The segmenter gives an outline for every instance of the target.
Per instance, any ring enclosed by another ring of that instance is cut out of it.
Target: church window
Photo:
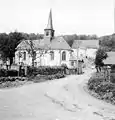
[[[24,54],[24,58],[22,59],[26,60],[26,52],[22,53]]]
[[[50,35],[49,34],[48,30],[46,33],[46,36]]]
[[[66,52],[64,50],[62,53],[62,60],[65,61],[66,59]]]
[[[54,52],[52,51],[50,51],[50,54],[51,60],[54,60]]]

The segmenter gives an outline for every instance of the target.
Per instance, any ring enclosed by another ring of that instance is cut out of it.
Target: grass
[[[99,99],[103,100],[107,102],[115,105],[115,83],[114,83],[110,81],[115,81],[113,80],[105,80],[105,78],[103,74],[104,73],[95,73],[90,79],[87,84],[87,88],[90,94],[95,97]]]
[[[12,88],[21,86],[27,84],[37,83],[44,82],[50,80],[59,79],[65,77],[65,75],[63,74],[61,74],[57,73],[59,74],[49,75],[41,75],[26,77],[1,77],[0,80],[0,87],[1,89],[6,88]]]

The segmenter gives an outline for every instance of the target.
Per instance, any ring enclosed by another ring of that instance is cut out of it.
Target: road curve
[[[4,90],[0,90],[0,120],[110,120],[114,118],[115,118],[115,107],[109,104],[99,100],[89,95],[84,89],[85,84],[90,77],[93,71],[88,70],[87,69],[83,75],[74,75],[68,76],[65,78],[57,80],[49,81],[41,83],[25,85],[21,87],[17,88],[8,89]]]

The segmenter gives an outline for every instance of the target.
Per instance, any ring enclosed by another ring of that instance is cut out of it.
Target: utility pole
[[[114,1],[114,35],[115,33],[115,0]]]
[[[78,62],[79,58],[79,48],[80,42],[81,41],[77,40],[77,72],[79,75],[79,60]]]

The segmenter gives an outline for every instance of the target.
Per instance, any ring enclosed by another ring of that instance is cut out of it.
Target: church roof
[[[77,49],[77,47],[82,48],[86,48],[84,49],[89,48],[99,48],[99,40],[74,40],[73,45],[72,43],[72,48],[75,49]]]
[[[23,40],[17,47],[17,49],[32,49],[30,48],[31,46],[32,45],[33,45],[33,48],[37,50],[40,49],[45,49],[60,50],[72,50],[68,43],[67,44],[66,39],[65,41],[63,37],[55,37],[55,38],[51,40],[50,44],[47,44],[45,40],[46,39],[34,40]],[[32,44],[31,43],[32,41]]]
[[[42,49],[49,49],[50,51],[50,49],[54,50],[52,49],[57,50],[57,49],[60,50],[72,50],[68,43],[66,41],[62,36],[57,37],[53,37],[53,35],[48,35],[50,36],[45,36],[44,39],[36,40],[23,40],[17,47],[17,49],[31,49],[31,44],[32,46],[35,50]],[[52,17],[52,12],[50,9],[50,12],[47,26],[45,30],[49,29],[47,30],[53,30]]]
[[[45,43],[44,45],[44,40],[40,39],[41,40],[24,40],[18,45],[16,49],[27,49],[25,50],[30,49],[31,49],[32,46],[33,48],[33,49],[37,50],[38,49],[48,49],[48,47]]]
[[[64,38],[62,37],[55,37],[51,42],[50,46],[52,50],[53,49],[60,49],[67,50],[71,50],[71,48]]]

